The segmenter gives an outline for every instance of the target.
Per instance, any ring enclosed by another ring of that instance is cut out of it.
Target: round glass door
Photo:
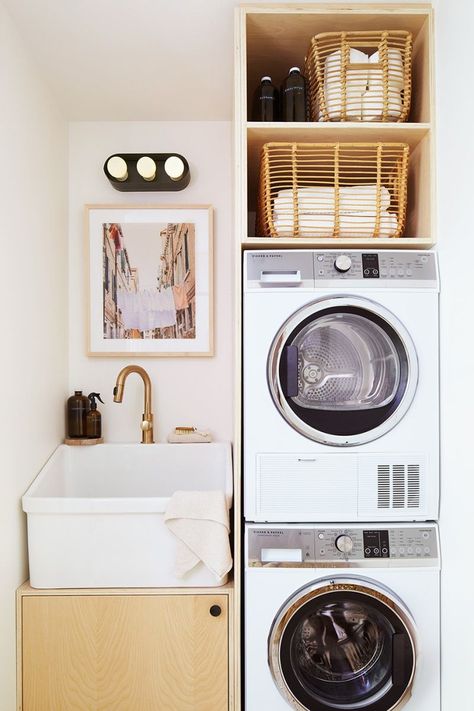
[[[298,595],[286,604],[274,624],[269,639],[269,657],[271,671],[281,693],[297,709],[312,711],[346,710],[385,711],[400,707],[402,700],[408,699],[415,668],[415,649],[413,629],[408,613],[385,594],[360,584],[345,585],[345,589],[338,589],[341,585],[330,584],[321,588],[299,591]]]
[[[406,412],[414,396],[418,375],[416,351],[408,333],[394,315],[381,306],[366,299],[343,297],[315,301],[296,313],[283,324],[273,342],[268,361],[268,376],[271,395],[281,414],[292,427],[307,437],[327,444],[344,445],[358,444],[375,439],[393,427]]]

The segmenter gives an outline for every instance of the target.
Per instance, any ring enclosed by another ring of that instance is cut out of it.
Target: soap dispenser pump
[[[90,403],[90,409],[85,416],[85,432],[86,438],[91,439],[101,438],[102,434],[101,419],[101,414],[97,408],[97,399],[104,405],[99,393],[92,392],[88,396]]]

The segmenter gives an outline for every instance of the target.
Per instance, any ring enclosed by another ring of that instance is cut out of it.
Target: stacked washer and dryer
[[[408,711],[435,711],[440,708],[439,591],[440,556],[437,524],[439,491],[438,274],[436,255],[430,252],[291,250],[247,252],[244,257],[244,341],[245,711],[339,711],[387,711],[404,708]]]

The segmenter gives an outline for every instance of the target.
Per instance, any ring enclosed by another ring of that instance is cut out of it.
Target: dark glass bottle
[[[264,76],[255,93],[252,117],[252,121],[265,121],[270,122],[279,120],[279,94],[278,90],[272,83],[270,76]]]
[[[305,78],[301,73],[299,67],[291,67],[289,73],[283,83],[281,91],[281,105],[282,121],[303,122],[308,120],[307,93],[306,82]]]
[[[82,391],[75,391],[74,395],[70,396],[67,401],[67,433],[69,438],[81,438],[85,436],[85,416],[89,409],[89,401],[87,397],[82,394]]]
[[[88,397],[90,401],[90,410],[85,415],[85,434],[86,438],[99,438],[102,436],[101,419],[101,413],[98,411],[96,399],[103,403],[99,393],[90,393]]]

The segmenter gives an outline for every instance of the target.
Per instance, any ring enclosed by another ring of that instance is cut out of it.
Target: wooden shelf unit
[[[436,242],[433,128],[434,122],[433,53],[433,27],[432,8],[429,4],[399,5],[295,5],[246,5],[237,10],[236,55],[236,155],[237,159],[236,200],[238,240],[242,248],[302,246],[397,248],[426,249]],[[263,238],[255,235],[255,211],[261,146],[270,141],[326,142],[383,141],[407,142],[410,147],[407,220],[403,238],[363,240],[301,238],[297,239]],[[269,73],[278,85],[291,65],[304,66],[304,59],[311,37],[318,32],[360,29],[378,30],[389,29],[407,29],[414,35],[412,104],[409,123],[354,122],[262,123],[249,121],[253,93],[262,75]]]
[[[433,17],[431,4],[294,4],[275,5],[241,5],[235,12],[235,145],[235,309],[234,313],[236,350],[235,363],[234,506],[234,616],[235,696],[237,709],[242,695],[241,670],[242,549],[239,543],[243,540],[241,447],[242,434],[242,249],[266,249],[326,247],[333,248],[378,248],[429,249],[436,241],[434,130]],[[407,142],[410,146],[409,190],[406,237],[397,239],[347,240],[320,240],[305,238],[256,238],[253,231],[260,148],[267,141],[357,141],[381,140]],[[322,123],[256,123],[249,120],[249,110],[253,93],[262,75],[269,74],[278,85],[292,65],[303,65],[310,38],[318,32],[345,29],[406,29],[414,33],[412,105],[409,122],[405,123]]]

